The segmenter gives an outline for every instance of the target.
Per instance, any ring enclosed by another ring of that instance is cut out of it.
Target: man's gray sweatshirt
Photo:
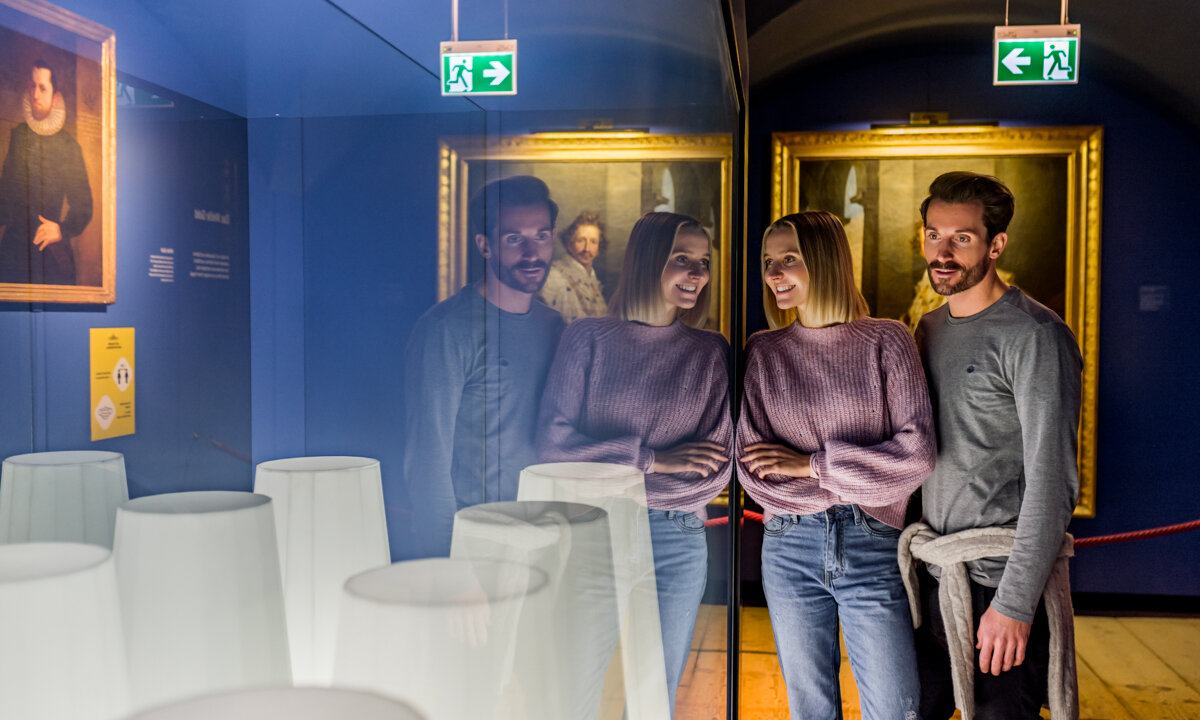
[[[968,564],[972,580],[998,589],[991,605],[1004,616],[1030,623],[1078,498],[1077,435],[1081,395],[1081,357],[1073,333],[1055,313],[1012,286],[1000,299],[978,314],[954,318],[946,305],[922,317],[916,335],[930,388],[938,445],[935,470],[921,487],[924,519],[940,535],[981,527],[1016,527],[1016,537],[1010,558],[988,558]]]

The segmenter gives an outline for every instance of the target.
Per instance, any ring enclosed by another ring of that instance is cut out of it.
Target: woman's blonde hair
[[[837,217],[827,211],[814,211],[788,215],[777,220],[768,227],[763,236],[764,246],[767,237],[776,232],[786,232],[795,236],[800,255],[807,269],[809,279],[807,297],[803,308],[805,325],[811,327],[821,327],[854,321],[869,314],[868,304],[856,286],[848,240],[841,222]],[[775,329],[786,327],[800,319],[800,308],[780,309],[766,278],[766,269],[763,265],[763,297],[764,309],[770,328]]]
[[[700,223],[689,216],[664,212],[651,212],[640,218],[632,229],[625,252],[620,280],[609,305],[609,315],[625,320],[650,323],[656,319],[663,302],[662,276],[674,247],[676,237],[683,232],[697,233],[706,237],[711,252],[711,242]],[[711,283],[705,283],[693,308],[679,312],[676,317],[687,326],[701,328],[707,320]]]

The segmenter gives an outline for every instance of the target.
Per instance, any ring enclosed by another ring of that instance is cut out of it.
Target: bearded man
[[[959,171],[938,176],[921,208],[924,250],[931,285],[948,303],[922,317],[916,337],[930,387],[938,444],[935,470],[922,487],[923,520],[941,538],[974,536],[976,528],[1012,532],[1011,553],[1006,557],[988,556],[966,561],[973,618],[963,618],[974,636],[964,640],[977,649],[973,667],[960,668],[972,682],[975,720],[1036,718],[1047,695],[1051,638],[1043,595],[1077,499],[1077,433],[1081,396],[1081,357],[1073,333],[1055,313],[1002,280],[995,265],[1009,241],[1007,230],[1016,206],[1011,191],[995,177]],[[946,636],[938,594],[945,569],[932,564],[921,566],[920,601],[924,620],[916,636],[922,696],[920,715],[928,720],[950,718],[955,708],[948,643],[959,642]],[[955,669],[955,683],[965,680]]]
[[[537,462],[534,437],[543,388],[564,325],[560,314],[534,299],[547,279],[558,210],[544,182],[532,176],[517,176],[489,182],[471,199],[468,210],[469,230],[485,264],[483,277],[427,311],[418,321],[409,340],[405,362],[406,429],[405,440],[405,479],[414,516],[414,545],[406,554],[418,556],[448,556],[455,511],[478,503],[516,500],[520,470]]]

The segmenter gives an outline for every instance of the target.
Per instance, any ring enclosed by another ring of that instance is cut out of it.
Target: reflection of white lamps
[[[545,602],[526,604],[519,626],[514,670],[525,705],[524,718],[557,720],[597,718],[606,672],[619,632],[607,512],[598,508],[576,503],[519,501],[490,503],[465,508],[455,513],[451,557],[478,560],[496,560],[526,564],[546,572],[548,580]]]
[[[122,716],[129,708],[129,691],[116,583],[109,550],[93,545],[73,543],[26,543],[0,547],[0,718],[51,720],[109,720]]]
[[[123,455],[115,452],[99,451],[58,451],[17,455],[5,459],[0,474],[0,543],[39,541],[80,542],[112,547],[117,506],[129,499]]]
[[[247,493],[212,491],[151,495],[124,503],[118,512],[114,551],[129,661],[133,705],[138,709],[192,695],[263,685],[290,685],[291,675],[273,517],[269,497]]]
[[[334,676],[335,685],[370,690],[409,702],[431,720],[457,720],[464,718],[523,719],[519,708],[507,707],[501,694],[512,679],[512,665],[518,622],[524,605],[545,591],[547,580],[544,572],[527,566],[508,563],[439,558],[402,562],[356,575],[345,584],[338,634]]]
[[[286,609],[293,678],[296,684],[328,684],[331,680],[338,608],[343,584],[351,575],[390,563],[379,460],[357,457],[302,457],[265,462],[258,465],[255,477],[255,492],[272,498]]]
[[[650,530],[643,474],[634,467],[601,463],[550,463],[530,466],[521,471],[518,500],[549,500],[588,503],[608,511],[618,612],[622,622],[620,644],[625,690],[626,715],[633,720],[666,718],[670,715]]]
[[[407,720],[422,720],[422,716],[410,707],[398,701],[369,693],[331,688],[263,688],[204,696],[161,707],[132,716],[128,720]]]

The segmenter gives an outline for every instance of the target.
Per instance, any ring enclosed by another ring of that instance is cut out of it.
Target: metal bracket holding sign
[[[994,36],[993,85],[1078,84],[1080,24],[1062,24],[1057,25],[1017,26],[996,26]]]
[[[517,94],[517,40],[440,42],[442,96],[513,95]]]

